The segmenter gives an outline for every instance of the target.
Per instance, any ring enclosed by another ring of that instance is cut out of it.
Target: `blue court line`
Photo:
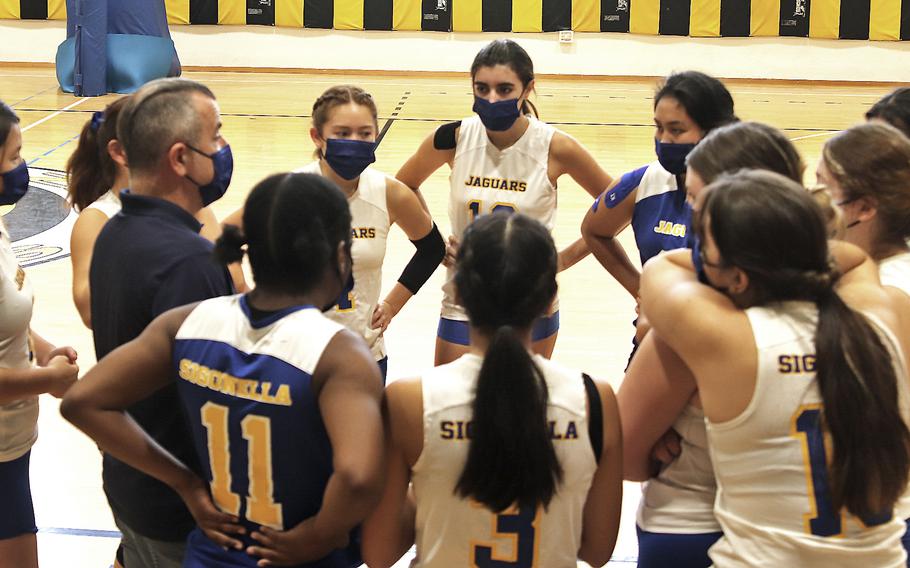
[[[115,538],[119,539],[121,535],[120,531],[110,530],[82,529],[54,527],[39,528],[39,534],[55,534],[69,536],[100,537],[101,538]]]
[[[80,133],[62,143],[41,155],[40,156],[29,161],[26,163],[30,166],[36,163],[47,156],[66,145],[79,138]]]
[[[54,87],[49,87],[41,91],[26,98],[16,102],[10,105],[10,106],[14,108],[18,105],[23,103],[45,93],[50,90],[58,88],[57,86],[52,86]]]

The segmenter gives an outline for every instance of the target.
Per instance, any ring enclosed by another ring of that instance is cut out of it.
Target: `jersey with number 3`
[[[528,130],[511,146],[500,151],[488,138],[486,129],[477,115],[461,121],[450,180],[449,218],[451,225],[451,233],[460,239],[465,229],[477,216],[497,211],[511,211],[520,212],[541,222],[548,230],[552,230],[556,222],[557,193],[548,176],[549,149],[555,128],[530,116]],[[455,302],[453,278],[455,269],[449,267],[447,281],[443,288],[443,317],[461,320],[467,319],[462,307]]]
[[[827,568],[866,566],[880,568],[906,566],[906,555],[899,541],[907,526],[890,510],[863,520],[833,507],[828,467],[831,445],[820,423],[822,401],[815,378],[815,333],[818,315],[813,302],[786,302],[772,306],[747,309],[758,352],[758,370],[753,398],[742,415],[722,423],[707,422],[710,449],[719,488],[714,512],[725,534],[709,551],[715,566],[743,567],[774,566],[823,566]],[[908,381],[902,363],[895,364],[899,381]],[[886,344],[895,345],[888,332],[877,325]]]
[[[456,496],[454,489],[467,460],[474,393],[483,359],[468,353],[452,363],[435,368],[422,376],[424,447],[413,469],[413,483],[416,500],[416,538],[417,556],[413,568],[443,568],[460,567],[495,568],[575,568],[582,535],[583,510],[597,465],[591,445],[586,409],[587,399],[581,373],[563,367],[540,356],[534,356],[534,362],[541,370],[547,383],[549,397],[547,414],[556,455],[563,470],[563,479],[547,508],[512,507],[497,515],[478,503]]]
[[[215,503],[221,510],[239,517],[248,534],[262,525],[282,530],[291,528],[319,511],[327,482],[332,472],[332,450],[312,386],[312,374],[329,341],[344,327],[326,318],[313,306],[292,307],[254,321],[245,296],[241,295],[205,300],[192,311],[178,331],[172,351],[179,391],[194,439],[194,443]],[[203,536],[196,534],[189,544],[206,549],[188,552],[188,557],[204,557],[203,566],[255,566],[256,559],[240,551],[225,551]],[[360,565],[356,545],[346,550],[337,550],[323,560],[306,566],[345,567]],[[255,544],[246,535],[244,545]]]

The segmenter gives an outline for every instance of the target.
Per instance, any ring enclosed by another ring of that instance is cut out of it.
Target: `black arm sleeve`
[[[417,249],[397,281],[414,294],[416,294],[422,286],[431,276],[444,257],[445,253],[445,244],[435,222],[430,232],[421,239],[411,241]]]
[[[461,121],[450,122],[445,124],[437,129],[434,136],[434,148],[438,150],[450,150],[456,148],[456,130],[461,126]]]

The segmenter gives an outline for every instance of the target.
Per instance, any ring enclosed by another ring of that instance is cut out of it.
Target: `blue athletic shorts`
[[[30,456],[30,451],[17,459],[7,462],[0,462],[0,500],[2,511],[0,515],[0,539],[8,539],[31,533],[37,532],[30,488],[29,468]]]
[[[906,520],[907,529],[901,540],[902,544],[904,548],[908,553],[907,566],[910,567],[910,519]]]
[[[387,356],[376,362],[381,372],[383,384],[384,385],[386,384],[388,367],[388,356]]]
[[[455,320],[444,318],[440,318],[437,333],[438,337],[450,343],[466,346],[470,346],[469,335],[469,326],[467,321]],[[532,331],[532,341],[539,341],[550,337],[558,331],[559,327],[559,310],[550,316],[538,318],[535,322]]]
[[[722,532],[683,534],[657,533],[644,531],[636,527],[639,545],[638,568],[707,568],[713,565],[708,555],[708,549],[722,536]]]

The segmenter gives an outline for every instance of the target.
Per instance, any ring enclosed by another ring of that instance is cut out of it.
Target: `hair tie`
[[[93,132],[97,132],[101,126],[105,121],[104,115],[104,111],[95,111],[92,115],[90,128]]]

